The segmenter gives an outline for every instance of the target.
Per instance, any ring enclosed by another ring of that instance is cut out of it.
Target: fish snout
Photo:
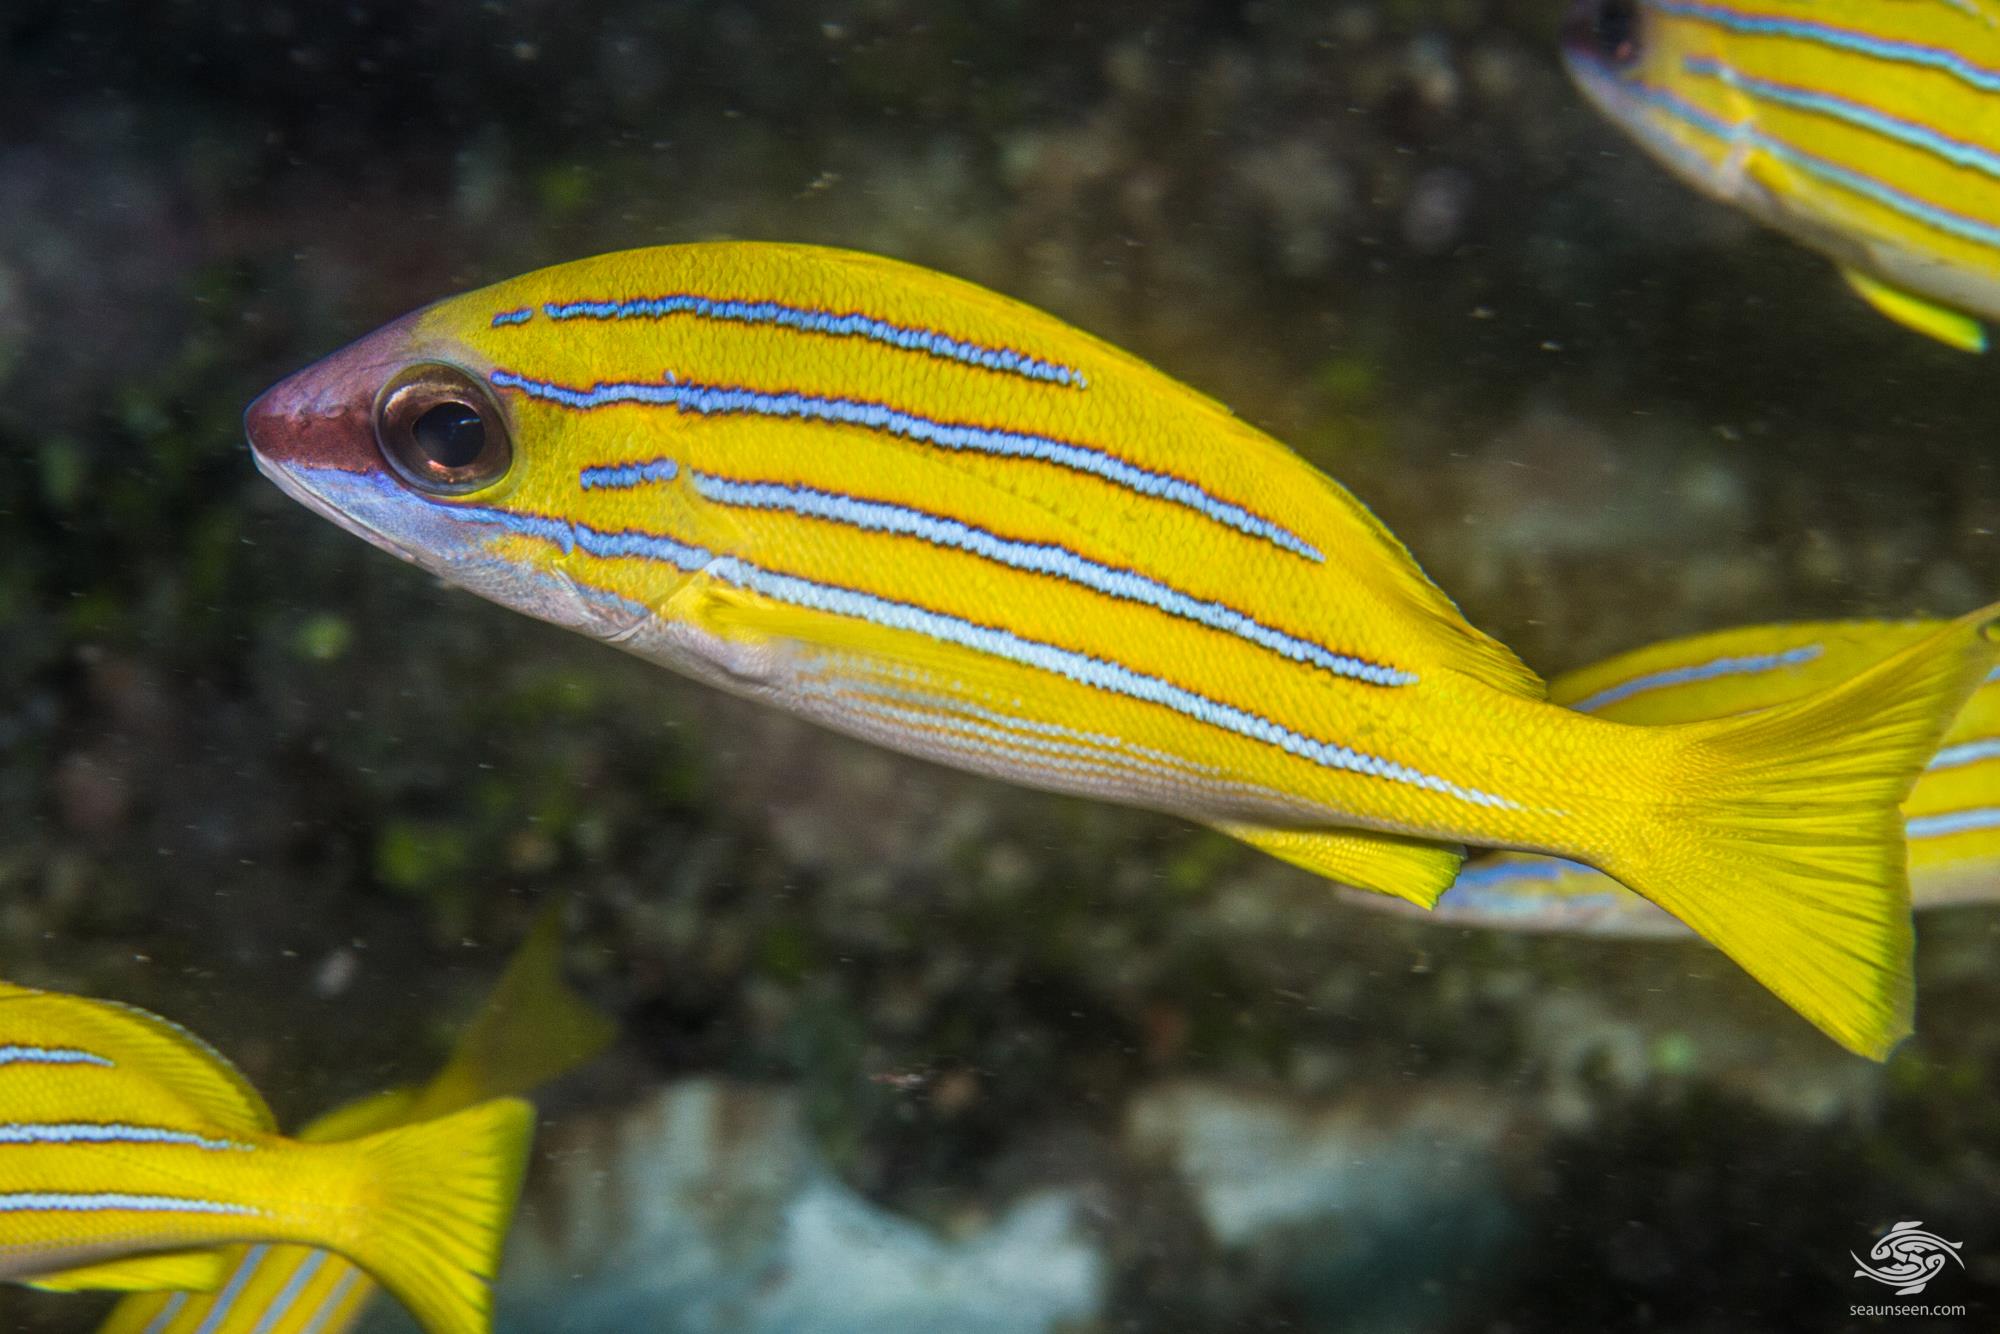
[[[381,471],[383,464],[374,426],[375,407],[384,385],[411,359],[408,316],[278,382],[256,398],[245,411],[244,432],[261,466],[297,466],[359,472]]]

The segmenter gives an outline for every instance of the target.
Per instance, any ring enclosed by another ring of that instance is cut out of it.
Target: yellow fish
[[[1857,293],[1893,320],[1964,350],[1984,351],[1987,336],[1980,318],[2000,315],[2000,9],[1987,0],[1577,0],[1563,34],[1566,64],[1585,97],[1682,179],[1832,258]]]
[[[491,1098],[526,1092],[593,1057],[611,1041],[615,1026],[567,987],[560,974],[560,917],[552,905],[517,952],[489,1000],[462,1037],[448,1064],[428,1084],[365,1097],[316,1119],[298,1134],[307,1143],[339,1141],[445,1116]],[[264,1243],[228,1248],[226,1273],[205,1292],[138,1292],[118,1303],[98,1334],[343,1334],[357,1323],[377,1287],[366,1271],[339,1254],[304,1246]]]
[[[878,257],[806,247],[725,242],[619,253],[537,272],[415,312],[274,387],[251,406],[245,423],[260,468],[293,498],[384,549],[502,604],[613,643],[718,686],[901,751],[1021,783],[1163,810],[1204,822],[1340,882],[1430,903],[1452,882],[1467,843],[1552,853],[1598,866],[1687,922],[1840,1042],[1880,1057],[1911,1025],[1910,930],[1898,801],[1986,667],[1991,609],[1960,621],[1836,688],[1748,719],[1649,728],[1607,723],[1547,703],[1542,683],[1504,647],[1473,628],[1361,502],[1278,443],[1128,354],[989,290]]]
[[[235,1242],[298,1242],[348,1255],[395,1293],[432,1334],[462,1334],[489,1329],[488,1287],[516,1198],[533,1124],[532,1107],[514,1098],[491,1101],[447,1117],[337,1144],[313,1145],[280,1137],[265,1102],[233,1067],[194,1036],[153,1014],[110,1002],[0,984],[0,1277],[60,1290],[204,1286],[219,1282],[230,1258],[217,1248]]]
[[[1552,680],[1550,700],[1617,721],[1658,725],[1727,716],[1797,699],[1845,678],[1941,629],[1938,622],[1832,622],[1750,627],[1682,639],[1627,653]],[[1962,711],[1903,805],[1913,905],[1917,910],[2000,900],[2000,664]],[[1497,853],[1469,862],[1427,918],[1445,924],[1628,937],[1687,937],[1685,925],[1594,869],[1569,861],[1527,854]],[[1407,909],[1406,903],[1355,891],[1350,900],[1372,907]]]

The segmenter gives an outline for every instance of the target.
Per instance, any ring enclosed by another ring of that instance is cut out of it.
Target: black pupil
[[[1598,49],[1607,59],[1622,63],[1631,59],[1636,53],[1638,21],[1637,5],[1632,0],[1602,0],[1597,8],[1593,28]]]
[[[469,466],[479,458],[485,448],[485,425],[475,408],[461,402],[447,401],[430,408],[417,417],[411,429],[415,444],[433,465],[446,469],[459,469]]]

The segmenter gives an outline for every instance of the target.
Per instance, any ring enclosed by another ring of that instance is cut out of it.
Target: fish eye
[[[482,384],[462,369],[442,363],[423,363],[406,368],[389,381],[378,396],[375,414],[376,436],[381,453],[400,478],[418,490],[441,495],[461,494],[485,487],[503,476],[511,465],[512,447],[505,420]]]
[[[1599,57],[1613,66],[1622,67],[1630,64],[1639,56],[1641,19],[1638,0],[1591,0],[1589,30],[1590,45]]]

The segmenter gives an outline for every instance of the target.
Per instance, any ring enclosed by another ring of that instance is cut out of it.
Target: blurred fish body
[[[713,684],[892,748],[1019,783],[1158,809],[1207,823],[1331,879],[1429,904],[1452,882],[1466,843],[1554,853],[1600,867],[1704,933],[1802,1013],[1852,1049],[1881,1056],[1911,1022],[1908,909],[1897,802],[1986,666],[1991,611],[1964,618],[1849,682],[1752,720],[1634,728],[1559,709],[1512,653],[1471,626],[1380,522],[1339,485],[1208,398],[1049,316],[968,283],[876,257],[809,247],[724,243],[625,252],[546,269],[420,310],[278,384],[251,406],[245,423],[260,468],[291,496],[369,542],[499,603],[613,643]]]
[[[1937,622],[1832,622],[1751,627],[1686,638],[1627,653],[1550,681],[1550,699],[1612,720],[1653,725],[1727,716],[1787,702],[1841,680],[1938,630]],[[1913,908],[1920,909],[2000,901],[2000,661],[1964,708],[1903,804]],[[1689,937],[1687,926],[1595,869],[1568,860],[1501,852],[1470,861],[1427,919],[1447,924],[1623,937]],[[1351,891],[1351,900],[1369,907],[1406,907],[1377,895]]]
[[[1975,0],[1576,0],[1564,33],[1565,62],[1586,98],[1684,180],[1829,256],[1859,294],[1890,318],[1963,350],[1985,350],[1984,319],[2000,316],[2000,5]]]
[[[428,1084],[367,1096],[318,1118],[300,1131],[298,1139],[310,1143],[339,1142],[447,1116],[490,1099],[524,1093],[591,1058],[612,1041],[614,1025],[569,988],[560,974],[560,907],[551,907],[516,953],[486,1004],[461,1037],[449,1062]],[[308,1246],[262,1243],[225,1249],[221,1273],[201,1291],[140,1291],[118,1302],[98,1334],[344,1334],[358,1322],[378,1287],[365,1269],[338,1253]]]
[[[340,1144],[314,1145],[278,1136],[264,1101],[224,1059],[193,1036],[154,1015],[114,1003],[0,984],[0,1276],[60,1290],[199,1286],[221,1282],[229,1257],[215,1249],[232,1242],[305,1242],[349,1255],[391,1289],[433,1334],[467,1334],[489,1328],[489,1279],[513,1208],[532,1128],[532,1108],[516,1100],[496,1100],[448,1117]]]

